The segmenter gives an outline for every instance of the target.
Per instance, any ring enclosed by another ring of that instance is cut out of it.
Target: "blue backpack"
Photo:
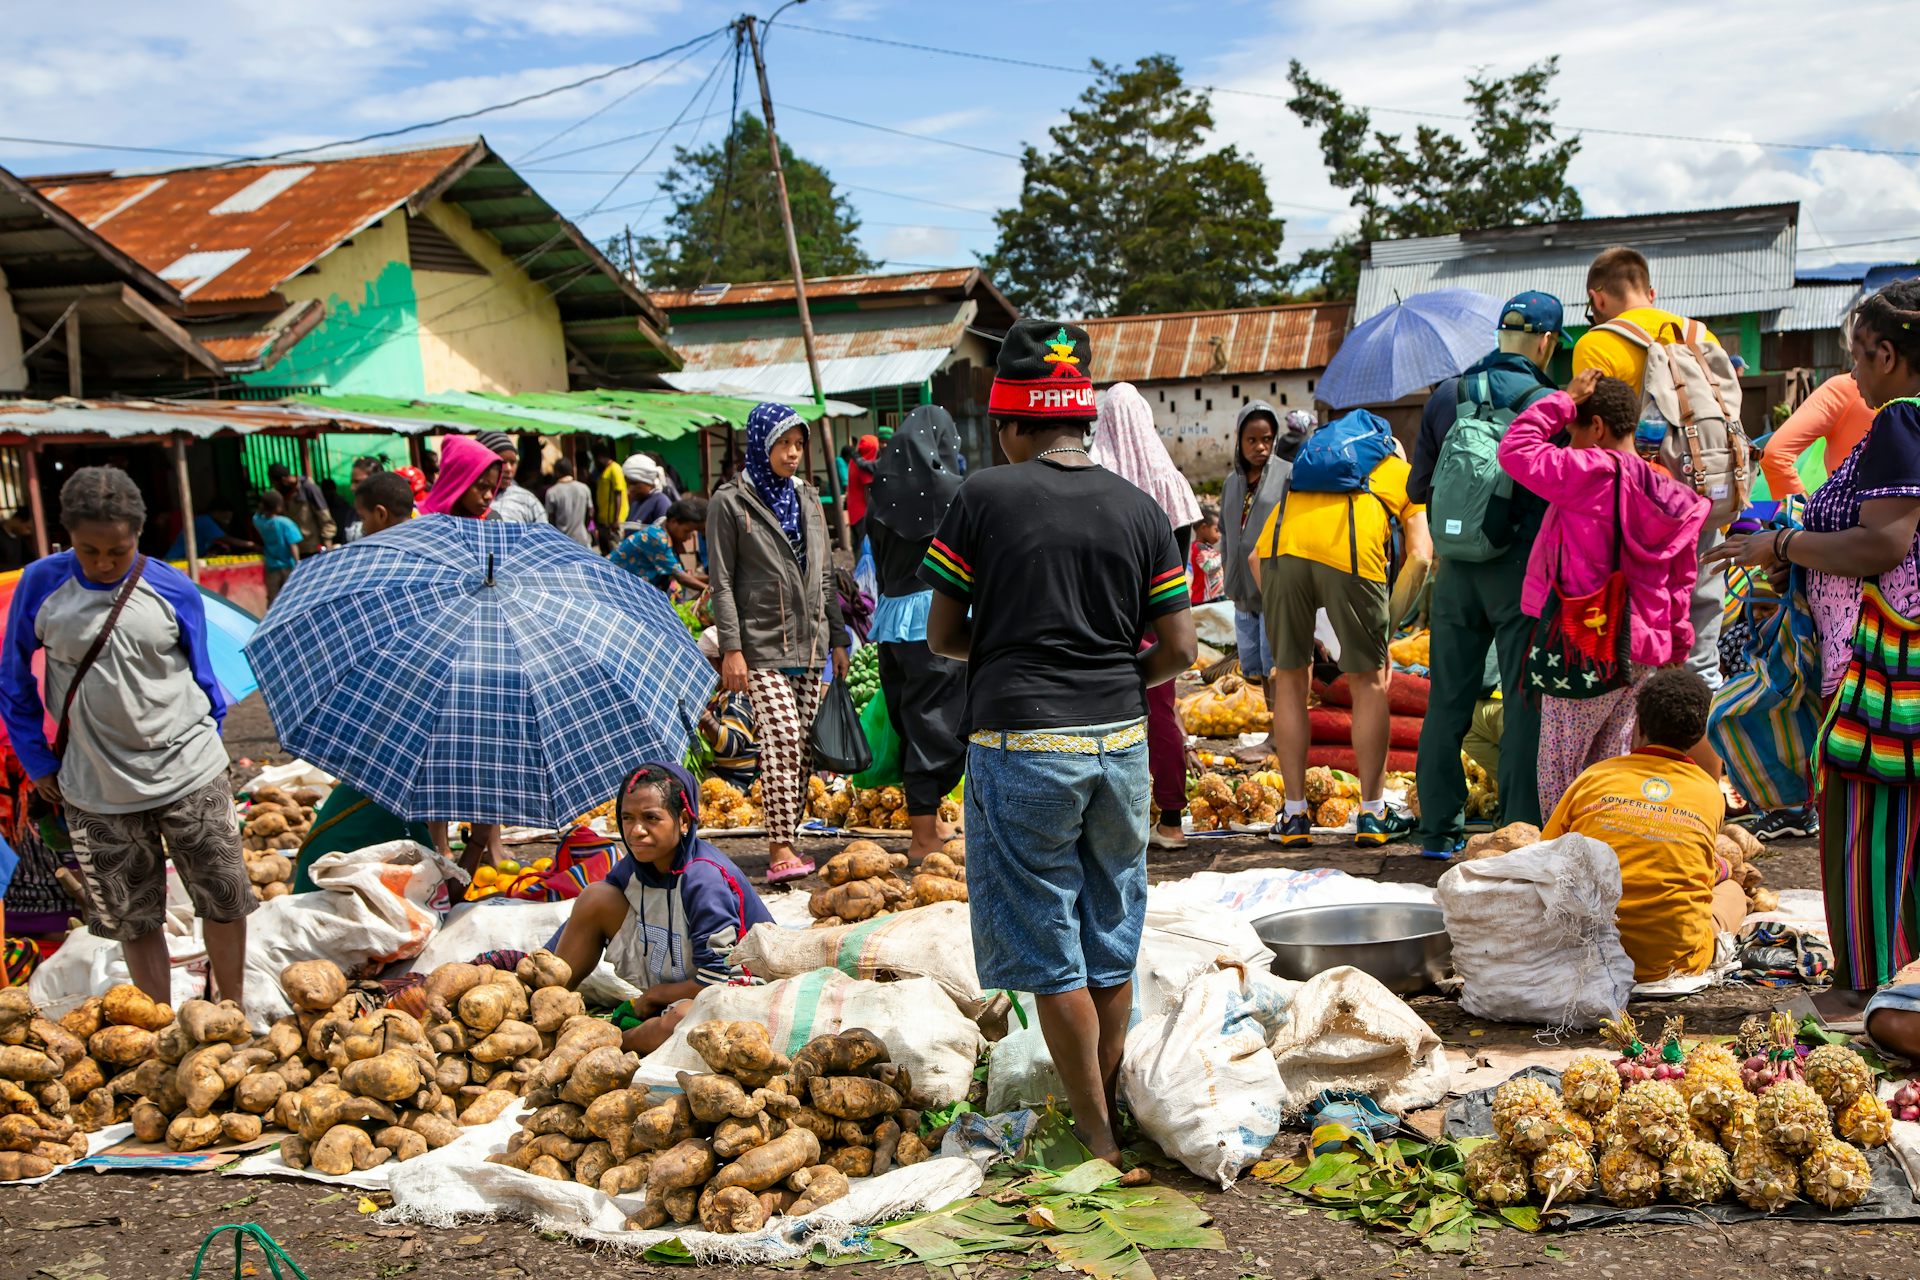
[[[1364,409],[1356,409],[1315,431],[1301,446],[1293,462],[1289,488],[1303,492],[1350,493],[1365,491],[1372,471],[1395,449],[1395,438],[1387,421]]]

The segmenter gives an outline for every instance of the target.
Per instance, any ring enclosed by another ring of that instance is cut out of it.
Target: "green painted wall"
[[[242,377],[250,384],[316,386],[338,391],[404,396],[424,394],[425,387],[418,333],[419,314],[411,267],[403,261],[390,261],[352,296],[335,293],[326,296],[327,318],[278,363],[265,370]],[[298,277],[284,290],[291,294]]]

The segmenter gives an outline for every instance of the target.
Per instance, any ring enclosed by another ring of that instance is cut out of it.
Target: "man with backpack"
[[[1587,280],[1588,312],[1594,327],[1581,337],[1572,354],[1575,375],[1591,367],[1625,382],[1643,396],[1636,450],[1708,499],[1712,506],[1697,549],[1702,556],[1721,541],[1726,524],[1745,508],[1755,467],[1740,419],[1741,391],[1736,368],[1714,334],[1700,323],[1656,306],[1647,258],[1628,246],[1604,249],[1590,265]],[[1695,641],[1685,664],[1715,690],[1723,683],[1718,651],[1728,579],[1722,570],[1700,573],[1689,609]]]
[[[1426,857],[1449,858],[1464,846],[1467,788],[1459,757],[1484,688],[1489,648],[1496,651],[1503,703],[1497,780],[1502,822],[1541,823],[1534,776],[1539,746],[1539,706],[1524,690],[1525,663],[1534,623],[1520,607],[1530,549],[1545,512],[1545,503],[1509,477],[1498,464],[1497,449],[1510,421],[1533,402],[1555,389],[1546,368],[1564,340],[1563,306],[1554,295],[1529,291],[1514,296],[1502,309],[1494,350],[1460,375],[1437,386],[1424,409],[1407,488],[1413,502],[1429,504],[1428,523],[1438,561],[1432,579],[1429,705],[1420,734],[1416,774],[1419,799],[1417,830]]]
[[[1286,794],[1283,810],[1270,835],[1287,848],[1312,844],[1305,782],[1309,737],[1307,708],[1317,612],[1325,609],[1339,646],[1339,665],[1351,694],[1353,745],[1362,798],[1353,844],[1374,848],[1409,834],[1412,822],[1386,810],[1382,794],[1389,737],[1389,602],[1395,522],[1403,529],[1407,554],[1432,560],[1424,507],[1407,495],[1409,467],[1384,419],[1357,409],[1310,435],[1295,456],[1288,490],[1263,527],[1248,560],[1260,588],[1275,677],[1274,736]]]

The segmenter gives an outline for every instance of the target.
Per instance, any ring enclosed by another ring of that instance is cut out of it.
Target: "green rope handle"
[[[234,1231],[234,1275],[236,1280],[243,1275],[243,1256],[246,1243],[250,1238],[259,1244],[275,1280],[284,1280],[279,1264],[283,1259],[298,1280],[308,1280],[305,1274],[279,1244],[259,1225],[251,1223],[226,1225],[216,1228],[205,1237],[196,1257],[190,1280],[198,1280],[205,1254],[223,1232]]]

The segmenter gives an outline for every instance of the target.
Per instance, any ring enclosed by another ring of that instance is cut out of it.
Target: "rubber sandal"
[[[1158,827],[1150,828],[1148,840],[1148,846],[1154,849],[1178,851],[1189,848],[1187,840],[1183,837],[1177,841],[1162,834]]]
[[[772,887],[803,879],[815,873],[816,867],[812,860],[803,858],[788,864],[777,870],[769,868],[767,882]]]

